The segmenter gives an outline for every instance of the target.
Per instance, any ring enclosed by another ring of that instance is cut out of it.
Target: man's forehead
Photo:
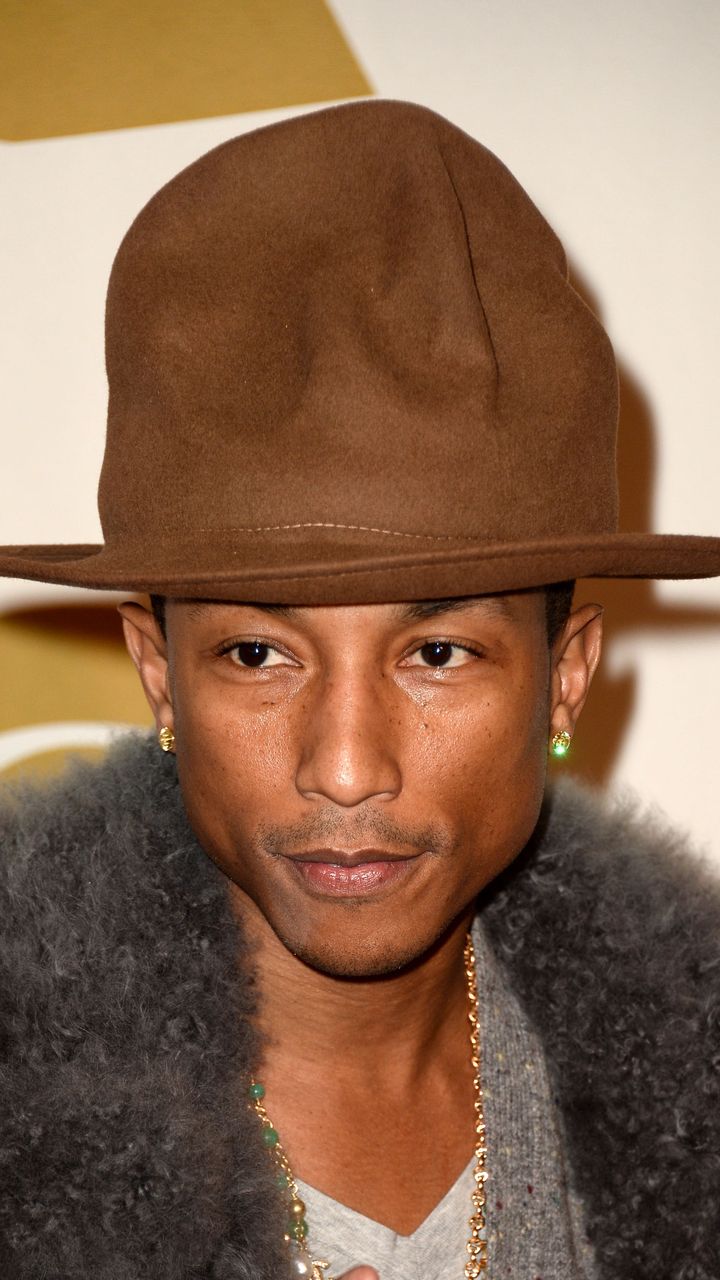
[[[461,597],[370,605],[363,608],[389,612],[399,622],[430,619],[436,616],[454,612],[477,610],[488,616],[515,617],[517,596],[528,594],[524,592]],[[220,607],[251,609],[255,611],[282,616],[289,620],[298,619],[320,609],[334,608],[340,611],[354,611],[356,605],[316,606],[286,605],[279,603],[190,600],[177,602],[187,604],[189,616],[193,619],[201,619]]]

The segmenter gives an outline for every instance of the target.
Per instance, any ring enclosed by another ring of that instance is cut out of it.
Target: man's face
[[[535,827],[543,791],[549,728],[564,694],[557,654],[548,652],[543,593],[521,593],[434,605],[378,605],[272,609],[234,604],[168,603],[167,666],[161,690],[163,644],[156,635],[157,654],[142,673],[159,721],[174,727],[179,776],[189,818],[201,844],[289,950],[313,966],[329,973],[356,975],[388,972],[423,954],[468,907],[474,898],[519,852]]]

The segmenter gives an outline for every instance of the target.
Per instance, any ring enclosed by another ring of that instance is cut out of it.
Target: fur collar
[[[173,762],[145,738],[121,742],[101,767],[78,767],[70,778],[9,804],[2,822],[0,988],[2,1115],[0,1119],[0,1272],[10,1280],[277,1280],[285,1274],[276,1222],[282,1219],[272,1170],[245,1102],[243,1083],[260,1049],[248,1018],[254,1002],[251,966],[217,870],[199,848],[184,816]],[[602,1278],[628,1280],[714,1280],[720,1239],[720,889],[673,837],[624,811],[609,813],[590,795],[566,784],[546,805],[533,843],[479,904],[490,936],[543,1039],[564,1117],[574,1183],[582,1199]]]

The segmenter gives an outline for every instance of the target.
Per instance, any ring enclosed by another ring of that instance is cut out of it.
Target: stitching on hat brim
[[[318,521],[252,527],[225,527],[219,528],[201,527],[194,531],[198,533],[218,536],[222,535],[257,534],[272,532],[294,531],[304,529],[325,529],[367,533],[402,538],[432,541],[478,542],[484,535],[436,535],[349,524]]]

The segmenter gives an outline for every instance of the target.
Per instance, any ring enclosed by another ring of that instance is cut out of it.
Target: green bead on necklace
[[[464,970],[467,987],[470,1054],[474,1080],[475,1163],[473,1173],[475,1187],[472,1193],[472,1213],[468,1221],[469,1237],[466,1246],[468,1258],[463,1271],[465,1280],[477,1280],[488,1266],[486,1224],[486,1196],[485,1185],[488,1175],[486,1164],[486,1132],[481,1074],[480,1023],[475,954],[471,935],[467,934],[464,952]],[[305,1205],[301,1198],[286,1153],[264,1105],[265,1086],[251,1078],[248,1090],[250,1104],[262,1123],[262,1141],[277,1164],[277,1185],[289,1198],[289,1214],[284,1237],[290,1256],[290,1272],[303,1280],[333,1280],[327,1273],[330,1263],[313,1258],[308,1248],[308,1228]],[[566,738],[569,746],[570,735],[561,732],[555,738]]]
[[[307,1241],[309,1230],[306,1218],[306,1207],[299,1194],[296,1182],[277,1130],[273,1126],[263,1102],[266,1090],[262,1083],[252,1079],[248,1088],[248,1096],[252,1107],[262,1123],[262,1140],[266,1148],[272,1155],[278,1167],[276,1181],[278,1188],[288,1194],[289,1212],[283,1239],[289,1249],[291,1274],[303,1280],[333,1280],[326,1274],[329,1262],[313,1258],[307,1248]]]

